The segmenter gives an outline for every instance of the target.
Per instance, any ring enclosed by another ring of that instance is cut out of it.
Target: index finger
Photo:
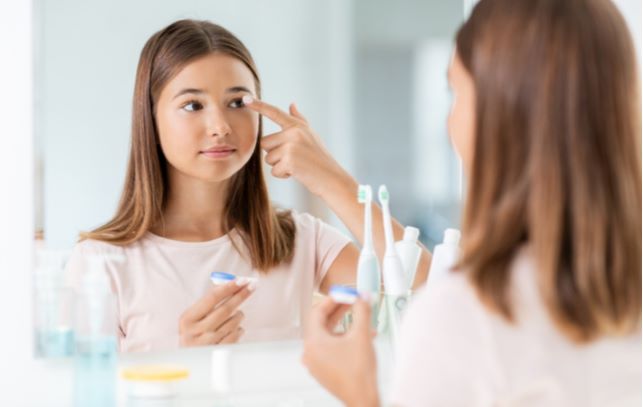
[[[238,285],[234,280],[228,283],[220,286],[213,286],[208,292],[188,309],[184,314],[185,318],[192,321],[199,321],[212,311],[215,307],[218,304],[223,300],[234,295],[245,287],[245,285]]]
[[[283,129],[291,126],[297,123],[297,121],[294,117],[287,113],[272,105],[258,99],[253,98],[246,94],[243,98],[243,102],[245,106],[272,120]]]

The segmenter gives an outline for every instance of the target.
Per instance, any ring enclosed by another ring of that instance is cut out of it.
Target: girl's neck
[[[224,229],[224,211],[227,194],[228,180],[216,183],[199,180],[175,173],[169,176],[168,194],[163,211],[163,219],[151,229],[152,233],[174,240],[189,241],[206,241],[215,239],[222,236],[226,233]]]

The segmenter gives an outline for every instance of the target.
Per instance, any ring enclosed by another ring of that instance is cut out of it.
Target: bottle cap
[[[406,228],[405,226],[403,240],[408,241],[417,242],[417,241],[419,237],[420,233],[419,229],[411,226],[407,226]]]
[[[442,241],[446,244],[458,245],[460,240],[461,234],[459,230],[455,229],[446,229],[444,233],[444,241]]]

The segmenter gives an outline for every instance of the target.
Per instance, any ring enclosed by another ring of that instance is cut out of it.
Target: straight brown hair
[[[159,145],[154,114],[154,106],[164,86],[187,64],[196,59],[215,52],[233,56],[245,64],[254,76],[257,97],[261,98],[261,84],[255,64],[249,52],[239,39],[222,27],[207,21],[179,20],[156,33],[147,41],[141,53],[138,65],[133,99],[131,144],[125,184],[116,213],[112,220],[90,232],[81,234],[81,239],[93,239],[120,245],[127,245],[140,239],[158,222],[162,222],[168,186],[166,170],[167,162]],[[290,212],[277,212],[270,203],[262,166],[260,143],[262,135],[262,123],[260,118],[258,136],[253,154],[247,164],[231,178],[224,213],[224,231],[229,232],[235,227],[248,250],[253,267],[264,271],[292,258],[296,228]]]
[[[561,331],[573,341],[587,342],[605,335],[625,335],[641,327],[641,127],[639,81],[633,44],[624,20],[610,0],[481,0],[457,34],[456,52],[473,79],[476,93],[476,113],[474,154],[463,219],[463,256],[458,268],[466,270],[484,303],[508,319],[513,320],[510,291],[510,264],[520,247],[527,245],[536,263],[539,288],[550,316]]]

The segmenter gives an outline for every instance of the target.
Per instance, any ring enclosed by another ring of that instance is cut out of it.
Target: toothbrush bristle
[[[365,203],[371,200],[372,200],[372,190],[370,186],[371,185],[359,185],[358,192],[358,202],[361,203]]]
[[[381,185],[379,189],[379,195],[380,201],[388,201],[389,199],[389,194],[387,189],[385,185]]]
[[[364,185],[359,185],[358,190],[358,202],[361,203],[365,203],[366,199],[366,189]]]

